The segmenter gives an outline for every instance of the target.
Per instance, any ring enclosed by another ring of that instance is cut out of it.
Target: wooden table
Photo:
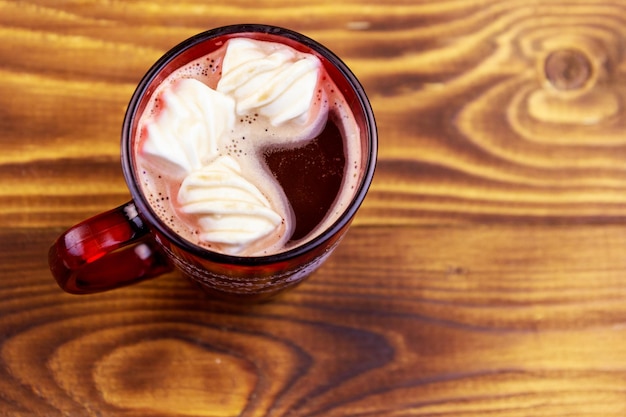
[[[303,3],[273,0],[111,2],[105,1],[0,1],[0,416],[551,416],[625,416],[626,405],[626,0],[323,1]],[[190,35],[219,25],[254,21],[289,27],[322,41],[344,59],[363,82],[378,118],[381,153],[375,182],[347,238],[325,266],[307,282],[274,302],[243,307],[209,299],[175,273],[121,290],[90,296],[71,296],[60,291],[49,274],[46,256],[49,245],[67,226],[129,200],[119,162],[119,133],[124,111],[134,87],[150,65],[169,48]]]

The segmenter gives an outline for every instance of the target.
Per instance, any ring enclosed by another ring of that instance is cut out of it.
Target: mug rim
[[[218,263],[245,266],[255,266],[271,264],[296,258],[325,243],[350,223],[364,200],[373,179],[377,159],[378,145],[378,132],[371,104],[360,82],[344,62],[328,48],[307,36],[289,29],[277,26],[253,23],[228,25],[207,30],[192,36],[174,46],[157,60],[141,79],[131,98],[125,114],[121,136],[121,158],[123,173],[134,203],[137,207],[139,214],[150,230],[155,229],[172,244],[192,255]],[[134,167],[132,132],[133,122],[141,115],[136,114],[137,108],[150,85],[164,67],[183,52],[207,40],[226,35],[231,35],[237,33],[261,33],[284,37],[301,44],[320,55],[339,71],[353,90],[364,117],[368,148],[363,177],[353,197],[336,221],[318,235],[304,243],[287,250],[267,255],[249,256],[230,255],[204,248],[191,242],[177,234],[162,221],[147,202],[140,188]]]

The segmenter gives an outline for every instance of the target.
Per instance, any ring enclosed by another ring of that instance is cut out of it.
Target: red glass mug
[[[373,178],[377,153],[377,130],[372,110],[362,86],[346,65],[333,53],[315,41],[293,31],[272,26],[243,24],[223,27],[201,33],[179,44],[161,57],[142,79],[132,97],[125,116],[121,138],[121,158],[124,175],[132,197],[130,202],[77,224],[59,237],[49,250],[49,262],[51,271],[61,288],[69,293],[82,294],[104,291],[135,283],[177,269],[207,292],[222,298],[240,300],[257,300],[269,298],[300,283],[319,267],[331,253],[344,235],[363,200]],[[361,146],[360,183],[352,200],[337,221],[315,238],[297,247],[274,255],[245,257],[226,255],[208,250],[183,239],[159,219],[142,193],[136,173],[133,146],[138,121],[156,87],[176,69],[221,47],[227,39],[241,36],[286,44],[298,50],[317,55],[328,74],[342,92],[359,126]]]

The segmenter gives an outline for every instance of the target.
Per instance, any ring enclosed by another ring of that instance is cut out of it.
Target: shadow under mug
[[[177,269],[207,292],[224,299],[256,301],[269,298],[300,283],[321,265],[341,240],[366,195],[374,174],[377,154],[377,132],[373,112],[362,86],[346,65],[333,53],[315,41],[298,33],[279,27],[251,24],[242,24],[218,28],[201,33],[182,42],[159,59],[141,80],[131,99],[125,116],[121,138],[121,159],[124,175],[132,197],[130,202],[86,220],[70,228],[55,241],[49,252],[50,269],[60,287],[67,292],[75,294],[93,293],[112,289],[138,282]],[[226,255],[208,250],[183,239],[159,219],[142,193],[136,173],[133,144],[139,119],[156,87],[176,69],[221,47],[226,40],[234,37],[251,37],[255,39],[286,44],[298,50],[317,55],[328,74],[342,92],[355,117],[360,130],[361,149],[360,182],[352,200],[338,220],[315,238],[293,249],[272,255],[247,257]]]

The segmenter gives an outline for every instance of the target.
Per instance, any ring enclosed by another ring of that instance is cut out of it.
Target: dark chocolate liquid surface
[[[341,187],[345,169],[344,140],[337,126],[329,119],[321,134],[303,146],[289,149],[267,149],[264,153],[266,164],[281,186],[292,207],[295,217],[295,229],[290,240],[296,241],[305,237],[321,222],[331,209]]]

